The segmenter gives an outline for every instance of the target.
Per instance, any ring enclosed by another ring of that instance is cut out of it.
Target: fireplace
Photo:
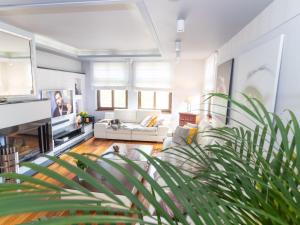
[[[53,150],[52,136],[51,119],[45,119],[43,120],[36,121],[24,124],[2,129],[0,129],[0,146],[7,147],[14,147],[18,153],[19,157],[19,162],[31,161],[35,159],[44,154]]]

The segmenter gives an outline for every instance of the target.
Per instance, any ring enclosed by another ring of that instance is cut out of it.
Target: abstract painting
[[[237,57],[235,67],[235,78],[233,86],[233,97],[239,101],[243,101],[244,99],[241,94],[243,93],[249,96],[257,99],[261,101],[269,112],[275,112],[276,97],[280,71],[281,59],[283,49],[284,35],[282,35],[279,37],[271,40],[252,49]],[[240,119],[237,113],[234,113],[234,119]]]
[[[234,63],[234,59],[232,59],[218,66],[217,70],[216,81],[216,93],[221,93],[226,95],[231,96],[232,82],[233,71]],[[222,99],[216,98],[215,97],[213,104],[213,109],[214,117],[215,117],[223,124],[228,124],[230,115],[230,105],[228,101]]]

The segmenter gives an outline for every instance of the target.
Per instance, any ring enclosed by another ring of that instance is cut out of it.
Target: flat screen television
[[[43,91],[42,96],[43,98],[47,98],[51,100],[51,112],[52,118],[60,117],[63,116],[71,114],[74,112],[73,95],[73,91],[71,90],[49,90],[47,91]]]

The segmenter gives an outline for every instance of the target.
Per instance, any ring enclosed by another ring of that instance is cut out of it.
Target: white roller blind
[[[170,90],[171,88],[171,64],[166,62],[136,62],[134,68],[134,86],[136,89],[143,90]]]
[[[129,68],[128,63],[124,62],[98,62],[93,64],[93,85],[97,87],[113,87],[118,88],[127,87],[128,85],[128,78]]]

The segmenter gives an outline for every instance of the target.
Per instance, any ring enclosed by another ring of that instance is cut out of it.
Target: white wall
[[[83,74],[59,71],[48,69],[40,69],[38,68],[36,72],[36,77],[37,89],[41,94],[41,91],[46,90],[71,90],[73,91],[74,99],[73,98],[74,104],[74,110],[72,111],[76,112],[75,99],[75,82],[76,78],[81,80],[82,91],[83,97],[85,94],[85,75]],[[66,116],[63,118],[58,118],[53,120],[54,122],[58,119],[69,119],[71,124],[72,122],[73,124],[75,117],[75,113],[70,116]],[[85,104],[84,99],[83,100],[83,104]]]
[[[13,104],[6,104],[0,105],[0,117],[5,119],[0,121],[0,129],[7,128],[5,127],[10,127],[35,121],[49,118],[51,115],[50,105],[50,101],[34,101],[30,102]],[[21,114],[19,113],[22,112]]]
[[[53,90],[57,89],[68,90],[72,90],[74,98],[74,112],[76,112],[75,95],[75,80],[80,78],[83,95],[85,95],[85,75],[81,74],[83,69],[82,66],[82,62],[76,59],[52,53],[42,50],[37,50],[36,52],[37,64],[38,68],[36,72],[36,87],[39,95],[42,90]],[[74,122],[74,118],[75,114],[65,117],[70,119],[70,122]],[[82,98],[83,109],[85,106],[85,98]],[[54,121],[59,120],[64,118],[56,118],[52,120]],[[49,68],[47,69],[40,69],[42,68]]]
[[[69,58],[71,57],[65,57],[58,54],[52,53],[42,50],[36,50],[36,47],[34,39],[34,34],[10,25],[0,22],[0,30],[3,30],[15,33],[23,37],[33,40],[31,44],[32,50],[32,60],[35,76],[36,95],[32,96],[32,95],[23,98],[26,99],[38,98],[40,94],[41,90],[58,89],[70,89],[74,91],[75,87],[75,79],[78,78],[82,79],[82,87],[85,88],[85,75],[78,73],[82,72],[82,63],[80,60]],[[36,66],[50,68],[50,70],[39,69],[35,70]],[[25,105],[28,104],[28,107],[39,103],[24,103]],[[64,72],[58,71],[59,70],[77,72],[77,73]],[[14,107],[18,108],[17,105],[11,105],[8,107]],[[40,119],[40,117],[36,117],[36,120]],[[19,99],[19,96],[13,99]],[[19,117],[17,121],[23,118]],[[24,78],[21,82],[25,82]],[[48,110],[44,108],[40,110]],[[43,107],[49,107],[48,105]]]
[[[192,98],[192,111],[199,114],[201,99],[203,93],[204,71],[204,61],[200,60],[183,60],[178,63],[174,65],[174,71],[173,88],[172,123],[172,127],[176,127],[178,124],[179,112],[187,112],[187,105],[185,102],[188,98]]]
[[[276,113],[281,114],[286,109],[290,109],[294,111],[299,118],[300,116],[300,89],[299,91],[300,77],[299,75],[300,71],[299,55],[300,49],[300,0],[276,0],[268,7],[248,25],[227,43],[219,49],[219,56],[218,63],[220,64],[232,58],[234,58],[248,50],[283,34],[285,35],[285,39],[283,53],[279,84],[277,95],[276,109]],[[239,74],[234,74],[235,78]]]
[[[172,114],[166,116],[173,120],[172,128],[178,124],[178,113],[181,112],[186,111],[187,107],[186,108],[185,100],[189,97],[193,97],[193,109],[199,109],[200,105],[200,97],[202,93],[202,86],[204,74],[204,61],[200,60],[182,60],[178,63],[174,63],[174,72],[172,85],[173,91],[172,90],[173,95]],[[105,114],[104,112],[96,112],[97,105],[96,96],[96,91],[93,87],[91,81],[91,68],[89,63],[84,64],[85,73],[87,74],[86,81],[86,103],[87,109],[89,113],[95,115],[97,119],[104,118]],[[129,89],[128,95],[129,99],[129,108],[134,109],[138,108],[138,96],[136,91]]]
[[[72,72],[76,72],[80,73],[83,71],[82,66],[82,62],[79,60],[74,59],[47,52],[42,50],[37,50],[36,52],[37,62],[37,66],[40,67],[50,68],[54,69],[67,71]]]

